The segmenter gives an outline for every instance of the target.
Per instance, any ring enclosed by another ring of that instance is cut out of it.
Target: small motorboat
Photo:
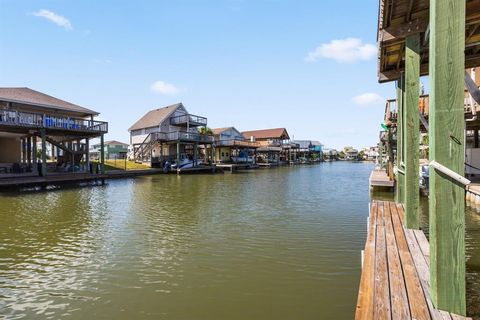
[[[180,161],[178,164],[176,162],[171,165],[171,169],[175,169],[173,170],[180,169],[193,168],[198,166],[203,165],[203,161],[200,159],[194,160],[191,157],[184,154],[181,154]]]

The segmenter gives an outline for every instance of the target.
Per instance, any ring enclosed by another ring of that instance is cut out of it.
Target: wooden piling
[[[403,106],[404,90],[405,84],[404,86],[405,78],[403,72],[401,78],[397,82],[397,143],[396,164],[397,168],[403,171],[403,154],[404,132],[403,128],[404,110]],[[397,171],[397,179],[395,193],[395,202],[400,203],[404,203],[405,197],[405,192],[404,187],[405,177],[403,173]]]
[[[430,112],[429,116],[430,126],[430,160],[434,160],[439,163],[460,174],[464,175],[464,68],[465,58],[464,54],[465,44],[465,0],[430,0],[430,31],[429,68],[431,92],[430,97]],[[430,171],[430,196],[429,200],[430,230],[430,259],[431,293],[434,304],[441,309],[463,315],[466,313],[465,284],[465,211],[464,188],[453,180],[435,170]]]
[[[420,54],[420,34],[414,34],[406,38],[405,67],[406,65],[405,80],[405,98],[404,102],[405,112],[405,123],[404,127],[405,131],[405,147],[404,151],[405,157],[405,196],[406,224],[407,228],[415,229],[419,229],[420,225],[419,206],[419,123],[419,100]]]

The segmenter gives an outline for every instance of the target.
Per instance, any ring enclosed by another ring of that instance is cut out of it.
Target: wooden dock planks
[[[429,274],[429,242],[421,230],[409,230],[404,227],[405,212],[403,206],[387,201],[375,201],[371,202],[367,240],[365,247],[361,278],[355,318],[358,320],[369,319],[409,319],[458,320],[467,318],[451,314],[434,308],[430,295]]]
[[[370,175],[369,180],[370,187],[394,187],[395,183],[395,181],[391,180],[390,179],[385,170],[373,170]]]

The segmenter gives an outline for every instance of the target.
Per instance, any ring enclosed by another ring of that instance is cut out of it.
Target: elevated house
[[[343,149],[345,155],[344,160],[357,160],[358,158],[358,150],[353,148],[354,147],[347,146],[349,147],[345,147],[344,150]]]
[[[322,160],[322,150],[323,144],[318,141],[310,140],[295,140],[291,142],[298,145],[298,149],[294,149],[294,159],[300,162],[316,162]]]
[[[298,148],[294,151],[294,161],[296,161],[304,163],[310,160],[311,158],[311,154],[312,144],[310,140],[295,140],[291,142],[298,144]]]
[[[322,146],[322,154],[325,161],[331,161],[338,160],[338,153],[336,149],[327,148],[323,148]]]
[[[128,151],[128,144],[118,141],[114,140],[104,141],[104,155],[105,159],[125,159]],[[101,158],[101,151],[102,147],[100,143],[94,144],[90,150],[90,159],[97,160]]]
[[[216,163],[255,163],[255,151],[261,145],[257,142],[246,139],[240,131],[233,127],[226,127],[224,128],[220,128],[212,129],[215,141],[215,156],[214,158]]]
[[[323,157],[323,144],[319,141],[314,140],[312,141],[311,142],[311,149],[312,157],[314,161],[322,161]]]
[[[277,165],[284,161],[288,161],[288,155],[291,151],[290,138],[286,128],[276,128],[274,129],[268,129],[248,131],[242,132],[245,139],[258,142],[259,146],[256,151],[257,157],[256,156],[257,163],[261,164],[264,163]]]
[[[186,167],[196,167],[202,163],[213,161],[213,146],[214,140],[212,135],[206,133],[207,123],[207,118],[191,114],[187,110],[181,102],[167,107],[152,110],[148,112],[129,128],[130,136],[130,142],[133,152],[132,156],[135,161],[144,163],[154,167],[164,167],[166,163],[175,164],[177,168]]]
[[[103,149],[104,134],[108,132],[108,123],[94,119],[100,113],[25,87],[20,88],[0,88],[0,176],[25,175],[31,175],[35,174],[46,175],[47,171],[68,172],[87,171],[89,167],[89,141],[93,138],[100,138],[100,144]]]

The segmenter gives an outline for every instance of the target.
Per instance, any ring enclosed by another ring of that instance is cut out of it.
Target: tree
[[[207,127],[200,127],[198,130],[199,133],[204,135],[213,134],[213,132],[211,128]]]
[[[365,154],[366,153],[362,150],[358,153],[357,160],[364,160]]]

